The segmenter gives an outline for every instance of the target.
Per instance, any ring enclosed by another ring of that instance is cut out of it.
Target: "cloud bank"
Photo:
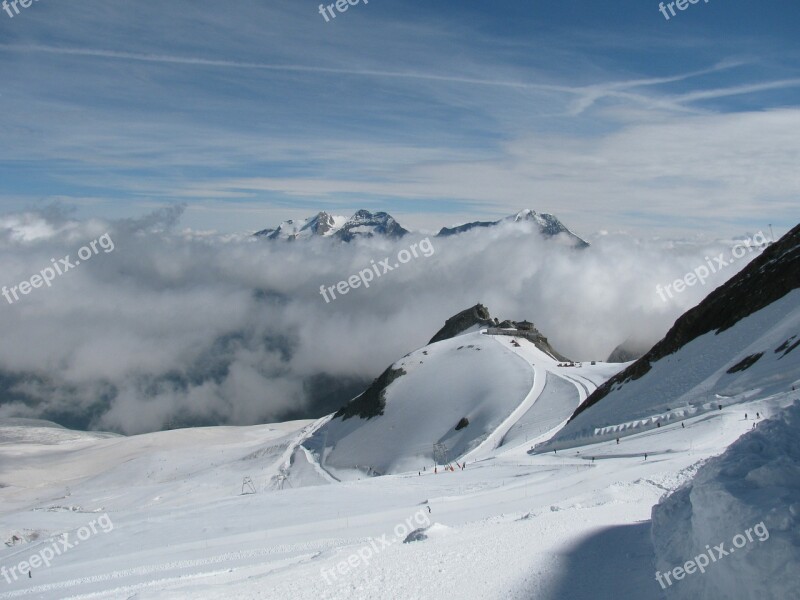
[[[501,319],[532,320],[560,352],[575,359],[604,359],[619,344],[629,338],[655,343],[683,312],[744,266],[749,257],[665,302],[655,291],[722,252],[729,254],[732,242],[641,240],[622,234],[602,233],[589,238],[593,246],[579,252],[518,225],[432,240],[436,254],[411,261],[375,280],[369,289],[355,289],[327,304],[320,294],[320,285],[329,286],[397,252],[423,236],[410,236],[394,244],[380,239],[338,244],[324,239],[292,244],[178,229],[181,209],[164,209],[139,218],[110,221],[74,219],[57,208],[0,216],[1,285],[13,286],[107,232],[116,247],[58,278],[51,287],[35,289],[12,305],[0,298],[0,417],[21,416],[53,419],[69,426],[137,433],[187,425],[250,424],[323,414],[358,393],[366,383],[407,352],[425,344],[449,316],[480,301]]]

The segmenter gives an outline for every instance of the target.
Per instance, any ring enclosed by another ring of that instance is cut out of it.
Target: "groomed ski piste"
[[[664,494],[689,481],[706,458],[719,455],[757,423],[779,414],[799,396],[799,353],[764,356],[735,380],[744,388],[720,409],[702,412],[613,439],[569,439],[571,428],[585,431],[665,412],[662,400],[632,410],[623,402],[604,402],[594,418],[591,409],[567,428],[556,452],[531,450],[552,437],[587,394],[626,365],[594,364],[565,367],[524,339],[473,332],[417,350],[398,362],[407,373],[388,386],[384,415],[372,419],[320,420],[247,427],[196,428],[125,437],[75,432],[31,421],[0,422],[0,503],[1,567],[17,569],[67,534],[71,545],[25,577],[0,578],[0,598],[278,598],[307,599],[380,598],[658,599],[666,596],[654,577],[656,561],[650,535],[651,510]],[[693,375],[689,386],[675,379],[675,396],[717,394],[719,374],[751,351],[726,345],[730,356],[705,363],[706,375]],[[797,291],[772,307],[771,322],[777,323],[762,342],[775,345],[798,330]],[[433,470],[432,445],[442,439],[465,469]],[[717,341],[711,334],[694,341],[708,348],[685,348],[669,357],[674,361],[706,351]],[[105,516],[114,527],[75,537]],[[738,336],[758,312],[728,331]],[[465,415],[471,423],[456,433],[453,427]],[[423,529],[412,543],[402,543],[413,529]],[[751,553],[770,551],[768,541]]]
[[[472,461],[493,456],[498,448],[538,441],[564,423],[593,390],[628,364],[565,363],[551,356],[522,336],[489,335],[482,329],[431,344],[409,354],[391,366],[402,374],[386,388],[384,414],[368,419],[357,418],[324,420],[304,446],[312,450],[323,467],[339,480],[349,480],[371,475],[420,471],[433,465],[435,443],[446,446],[449,460]],[[455,428],[463,417],[470,423],[461,429]]]

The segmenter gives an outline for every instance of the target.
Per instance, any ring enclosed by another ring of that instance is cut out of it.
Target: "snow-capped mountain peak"
[[[328,214],[327,212],[320,212],[316,215],[305,219],[291,219],[283,222],[275,228],[265,229],[257,232],[255,236],[271,239],[292,240],[314,237],[329,237],[336,233],[348,220],[346,217]]]
[[[255,236],[289,241],[317,237],[333,237],[345,241],[350,241],[358,237],[371,237],[377,235],[393,238],[398,238],[408,233],[392,216],[384,212],[373,213],[367,210],[360,209],[350,218],[337,215],[332,215],[323,211],[312,217],[304,219],[293,219],[285,221],[275,228],[266,229],[256,232]]]
[[[530,222],[536,225],[540,233],[546,237],[553,237],[563,233],[572,243],[576,247],[582,248],[589,246],[587,242],[572,232],[554,215],[547,213],[540,213],[531,209],[525,209],[497,221],[476,221],[449,228],[445,227],[440,230],[436,237],[446,237],[463,233],[478,228],[489,228],[510,223],[523,223]]]
[[[400,238],[409,232],[400,225],[392,216],[385,212],[379,212],[373,213],[367,210],[361,209],[356,212],[347,222],[343,224],[335,234],[335,236],[343,241],[351,241],[358,237],[366,237],[381,236],[391,238]]]

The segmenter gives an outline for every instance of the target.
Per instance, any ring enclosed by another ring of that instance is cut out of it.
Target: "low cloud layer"
[[[604,359],[624,339],[649,344],[658,340],[680,314],[738,271],[756,254],[750,253],[712,276],[704,286],[697,284],[665,301],[655,291],[720,254],[729,257],[734,240],[716,242],[640,240],[621,234],[601,233],[589,238],[593,246],[579,252],[522,227],[476,231],[446,239],[431,239],[435,254],[418,257],[326,304],[319,286],[332,286],[389,256],[393,266],[397,253],[422,237],[413,235],[393,244],[379,239],[342,245],[325,240],[289,243],[179,231],[180,210],[172,209],[118,222],[76,221],[54,208],[48,211],[0,216],[1,286],[17,286],[53,263],[108,232],[115,250],[103,252],[10,304],[0,297],[0,417],[20,416],[50,418],[69,425],[136,433],[192,424],[249,424],[294,418],[319,409],[317,394],[321,387],[343,397],[406,353],[426,343],[449,316],[480,301],[497,317],[533,321],[559,352],[576,359]]]

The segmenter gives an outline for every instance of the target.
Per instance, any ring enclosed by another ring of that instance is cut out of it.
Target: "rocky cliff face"
[[[645,345],[643,341],[629,338],[614,349],[605,362],[614,363],[621,363],[633,361],[642,357],[650,349],[650,345]]]

